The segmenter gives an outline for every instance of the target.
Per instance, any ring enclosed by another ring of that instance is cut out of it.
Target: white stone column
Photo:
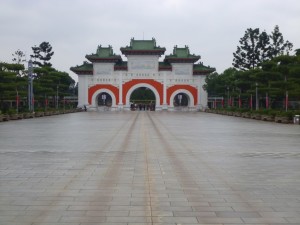
[[[88,79],[91,77],[88,75],[79,75],[78,78],[78,107],[83,107],[84,105],[88,106],[89,105],[88,100]]]
[[[119,100],[118,107],[121,111],[123,108],[123,99],[122,101],[123,95],[123,84],[122,73],[120,70],[119,75]]]
[[[163,104],[162,108],[163,110],[167,110],[168,109],[167,100],[167,77],[166,72],[163,72]]]
[[[207,100],[208,98],[207,93],[203,88],[204,83],[205,85],[205,77],[207,76],[201,76],[199,77],[198,90],[198,109],[202,111],[204,111],[207,107]]]

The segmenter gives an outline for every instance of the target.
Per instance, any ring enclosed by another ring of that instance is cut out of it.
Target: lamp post
[[[229,107],[229,86],[227,86],[227,107]]]
[[[285,110],[287,113],[288,109],[288,97],[287,82],[287,77],[285,74],[285,84],[286,88],[285,97]]]
[[[32,80],[33,73],[32,75],[33,69],[32,60],[29,60],[28,63],[28,108],[30,112],[33,112],[34,110],[33,93],[33,78]]]
[[[16,87],[16,112],[18,115],[19,107],[19,97],[18,90]]]
[[[250,98],[250,106],[252,112],[253,106],[253,97],[251,93]]]
[[[285,110],[287,113],[288,109],[288,92],[286,89],[285,100]]]
[[[47,111],[47,107],[48,103],[47,95],[45,93],[45,111]]]
[[[58,86],[57,84],[56,97],[56,108],[58,111]]]
[[[179,104],[181,107],[182,95],[181,94],[178,95]]]
[[[259,110],[259,106],[258,97],[258,83],[254,84],[256,85],[256,111]]]
[[[104,94],[102,94],[103,105],[105,106],[106,95]]]

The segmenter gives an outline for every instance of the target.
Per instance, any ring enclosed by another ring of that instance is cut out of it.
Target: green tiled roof
[[[106,47],[102,47],[100,46],[102,45],[98,46],[96,53],[96,55],[98,55],[100,57],[109,57],[114,56],[112,46]]]
[[[122,70],[127,71],[128,70],[128,66],[127,63],[128,65],[127,61],[122,61],[120,62],[119,62],[114,65],[114,70]]]
[[[120,49],[122,53],[126,55],[129,54],[138,54],[136,55],[142,54],[146,55],[149,54],[160,55],[164,54],[165,50],[166,50],[164,47],[156,46],[156,41],[153,37],[152,40],[134,40],[134,38],[132,38],[130,42],[130,46],[122,47]]]
[[[178,48],[176,45],[173,50],[173,54],[171,54],[165,57],[165,61],[172,62],[193,62],[193,63],[199,60],[200,58],[200,56],[192,54],[191,55],[188,46],[186,46],[183,48]]]
[[[172,69],[172,67],[170,63],[166,62],[159,62],[159,70],[162,71],[171,71]]]
[[[196,75],[205,75],[211,73],[215,71],[215,68],[213,68],[209,66],[204,66],[203,63],[198,63],[200,64],[194,64],[193,69],[193,74]]]
[[[112,62],[116,62],[121,60],[121,56],[119,55],[115,55],[113,52],[112,46],[109,45],[108,47],[102,47],[101,45],[97,47],[96,54],[94,54],[86,55],[86,58],[92,62],[105,62],[109,61]]]
[[[137,40],[131,39],[131,41],[130,46],[132,50],[152,50],[157,49],[156,45],[156,41],[155,39],[149,40]]]
[[[93,74],[93,64],[91,63],[87,63],[89,62],[84,61],[82,65],[73,67],[70,68],[70,70],[77,74]]]

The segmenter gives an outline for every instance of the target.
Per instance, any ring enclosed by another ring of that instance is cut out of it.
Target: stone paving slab
[[[89,112],[9,122],[0,124],[0,225],[137,225],[186,225],[199,224],[222,225],[267,225],[300,224],[300,151],[299,144],[300,126],[279,124],[202,113],[140,112]]]

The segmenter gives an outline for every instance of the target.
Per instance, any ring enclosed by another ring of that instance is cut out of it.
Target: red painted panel
[[[150,79],[134,79],[130,81],[123,84],[123,104],[126,104],[126,96],[130,88],[131,88],[135,85],[144,83],[150,85],[156,89],[159,94],[160,101],[160,105],[164,104],[163,103],[163,84],[154,80]]]
[[[119,89],[116,87],[112,85],[106,84],[98,84],[93,86],[88,89],[88,100],[89,104],[92,104],[92,97],[96,91],[98,91],[100,89],[107,89],[111,91],[115,96],[116,100],[116,104],[120,103],[119,102]]]
[[[197,88],[194,87],[190,85],[175,85],[173,86],[168,88],[167,91],[167,104],[170,105],[170,98],[172,94],[176,91],[180,89],[183,89],[188,91],[193,95],[194,99],[194,105],[196,105],[198,101]]]

